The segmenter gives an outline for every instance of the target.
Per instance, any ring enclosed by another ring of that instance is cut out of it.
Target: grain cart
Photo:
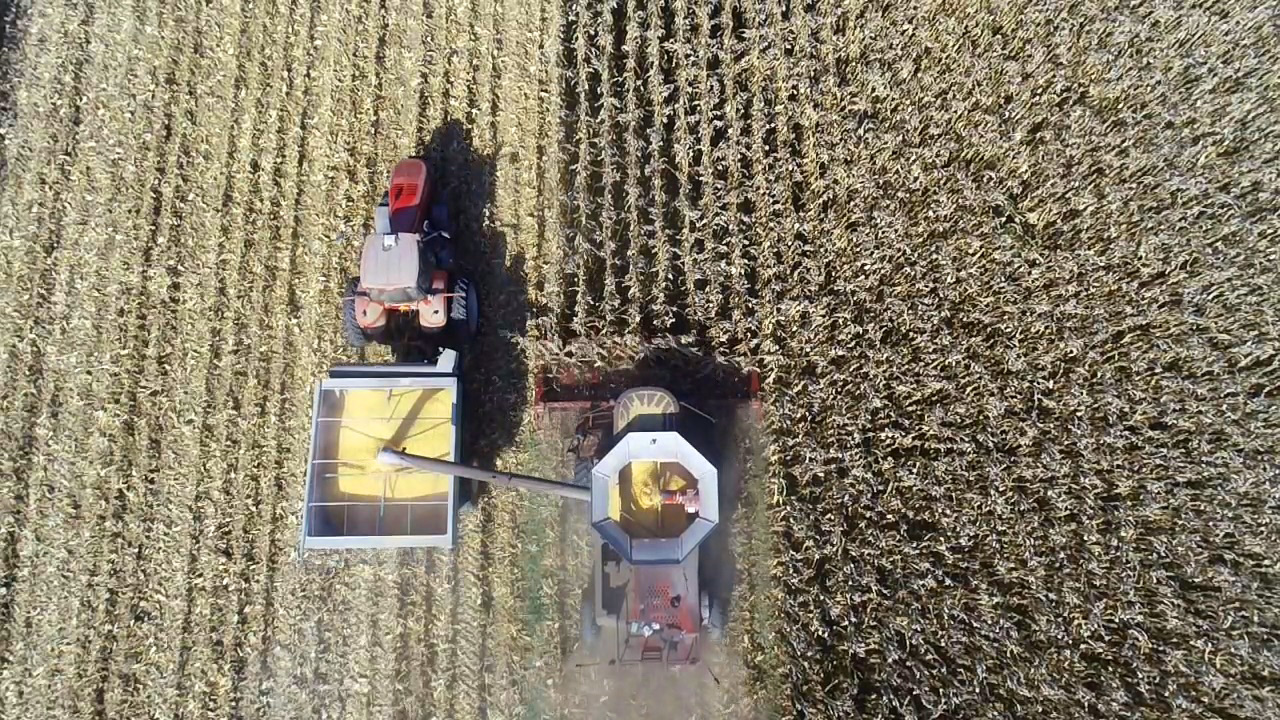
[[[344,332],[348,343],[357,348],[373,342],[391,346],[399,358],[414,346],[430,345],[432,350],[418,353],[418,357],[434,354],[437,345],[461,345],[476,333],[479,319],[479,306],[475,285],[459,271],[456,260],[456,249],[447,205],[437,196],[435,184],[425,160],[410,157],[399,162],[392,171],[386,192],[374,210],[373,232],[363,240],[359,276],[348,280],[344,301]]]
[[[717,469],[686,436],[702,418],[685,411],[670,392],[653,386],[625,390],[614,403],[582,414],[569,445],[578,465],[574,481],[555,481],[457,464],[457,378],[434,364],[337,367],[318,388],[302,532],[302,549],[453,545],[456,477],[554,494],[588,503],[594,535],[592,576],[581,602],[584,646],[611,654],[610,664],[657,663],[680,665],[698,662],[700,637],[719,634],[724,625],[724,601],[700,588],[699,548],[719,523],[719,478]]]
[[[461,392],[458,353],[444,348],[432,362],[337,366],[317,385],[313,405],[309,457],[300,539],[301,551],[409,547],[453,547],[456,509],[463,500],[452,474],[410,472],[377,463],[377,453],[388,444],[420,456],[456,461],[461,449],[460,422]]]

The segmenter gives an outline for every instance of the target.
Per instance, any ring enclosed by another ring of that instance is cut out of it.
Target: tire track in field
[[[9,280],[0,294],[4,302],[0,312],[10,328],[29,328],[47,302],[52,285],[47,275],[52,259],[49,241],[58,219],[44,207],[47,187],[56,186],[69,164],[77,103],[62,102],[75,78],[63,69],[75,65],[76,50],[83,47],[85,7],[52,2],[31,11],[20,62],[25,72],[15,81],[13,124],[6,130],[5,149],[8,174],[0,193],[4,240],[0,247],[0,269]],[[9,379],[13,390],[0,400],[0,437],[5,452],[0,453],[0,541],[0,587],[6,591],[0,595],[0,663],[10,655],[16,575],[27,519],[38,499],[30,494],[33,459],[38,446],[37,435],[29,431],[40,408],[47,340],[42,333],[14,333],[0,336],[0,375]]]

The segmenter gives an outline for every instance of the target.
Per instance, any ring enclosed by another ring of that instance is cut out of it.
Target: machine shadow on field
[[[438,168],[437,191],[448,201],[461,265],[478,286],[480,305],[479,333],[464,351],[463,457],[477,465],[491,467],[502,450],[510,446],[517,436],[527,403],[527,363],[519,346],[519,337],[525,334],[529,308],[524,254],[517,253],[509,257],[506,234],[487,221],[495,199],[496,164],[494,156],[476,153],[469,130],[458,120],[447,120],[434,131],[427,145],[419,151],[432,168]]]

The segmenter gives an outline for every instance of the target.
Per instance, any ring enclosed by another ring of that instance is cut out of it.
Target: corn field
[[[1280,717],[1280,10],[1271,2],[960,2],[543,0],[17,0],[2,9],[0,207],[0,639],[0,718],[178,718],[839,717]],[[742,494],[732,523],[736,581],[728,635],[708,669],[681,678],[688,705],[654,702],[671,678],[652,674],[616,686],[572,662],[589,529],[556,500],[495,489],[464,517],[454,552],[397,551],[300,560],[296,550],[313,383],[330,365],[355,359],[342,344],[340,298],[386,174],[397,159],[418,152],[440,169],[465,258],[482,287],[485,320],[466,390],[475,407],[468,453],[499,466],[553,472],[559,462],[533,422],[532,376],[559,363],[610,366],[658,347],[706,355],[762,373],[765,429],[742,437]]]

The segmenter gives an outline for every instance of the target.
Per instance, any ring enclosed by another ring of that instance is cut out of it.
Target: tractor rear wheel
[[[359,286],[359,277],[348,280],[343,299],[343,328],[345,339],[350,346],[358,349],[367,346],[369,341],[359,324],[356,316],[355,301],[356,292]]]
[[[455,281],[453,292],[460,296],[454,298],[451,304],[449,322],[454,328],[456,335],[461,342],[466,342],[474,338],[478,333],[480,314],[479,301],[475,283],[464,277],[460,277]]]

